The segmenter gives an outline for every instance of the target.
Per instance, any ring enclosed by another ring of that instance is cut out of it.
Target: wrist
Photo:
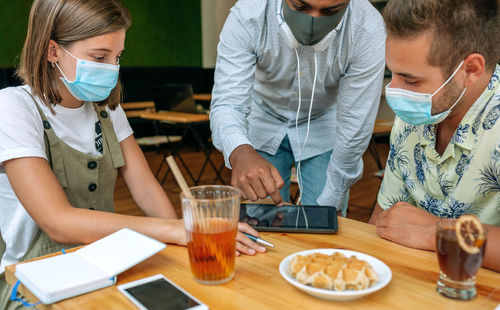
[[[162,242],[168,243],[172,243],[180,245],[186,245],[186,233],[183,219],[166,219],[163,226],[165,230],[164,234],[165,238]]]
[[[246,153],[249,151],[255,151],[255,150],[251,145],[247,144],[242,144],[234,149],[231,154],[230,153],[229,159],[231,166],[235,166],[234,165],[238,160],[238,159],[241,155],[242,154]]]
[[[426,236],[426,243],[424,247],[424,249],[434,251],[436,250],[436,227],[437,226],[433,225],[429,227]]]

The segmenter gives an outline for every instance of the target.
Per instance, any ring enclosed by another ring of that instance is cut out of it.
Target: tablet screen
[[[240,222],[247,223],[259,231],[275,231],[298,232],[312,232],[325,233],[337,231],[337,217],[336,208],[328,206],[308,206],[286,205],[279,207],[268,204],[250,204],[242,203],[240,209]]]
[[[188,296],[164,279],[162,278],[124,289],[124,290],[142,304],[148,310],[160,309],[183,310],[191,308],[199,305],[200,304]]]

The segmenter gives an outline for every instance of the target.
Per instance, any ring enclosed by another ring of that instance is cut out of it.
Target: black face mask
[[[289,7],[285,0],[283,0],[283,4],[284,18],[296,40],[303,45],[314,45],[319,42],[331,31],[336,28],[345,13],[347,6],[333,15],[321,17],[314,17],[304,13],[296,11]]]

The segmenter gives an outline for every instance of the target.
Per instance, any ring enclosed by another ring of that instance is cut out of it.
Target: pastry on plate
[[[354,255],[347,257],[339,252],[335,252],[329,255],[318,253],[313,253],[305,256],[299,255],[295,255],[290,262],[288,269],[289,274],[296,278],[297,282],[319,288],[339,291],[350,290],[362,290],[370,287],[378,280],[378,276],[372,266],[365,261],[357,259]]]

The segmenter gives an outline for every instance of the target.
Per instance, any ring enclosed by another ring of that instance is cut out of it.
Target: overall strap
[[[103,132],[103,138],[106,139],[106,143],[111,156],[114,168],[119,168],[125,165],[125,164],[121,148],[108,113],[104,107],[99,106],[95,103],[93,103],[94,108],[100,121]]]
[[[24,91],[31,97],[40,115],[44,129],[44,137],[45,149],[47,157],[48,162],[52,169],[56,175],[63,188],[67,186],[67,180],[65,170],[64,168],[62,155],[60,150],[59,139],[55,134],[50,123],[47,119],[44,113],[41,109],[38,103],[30,92],[23,88],[20,88]]]

